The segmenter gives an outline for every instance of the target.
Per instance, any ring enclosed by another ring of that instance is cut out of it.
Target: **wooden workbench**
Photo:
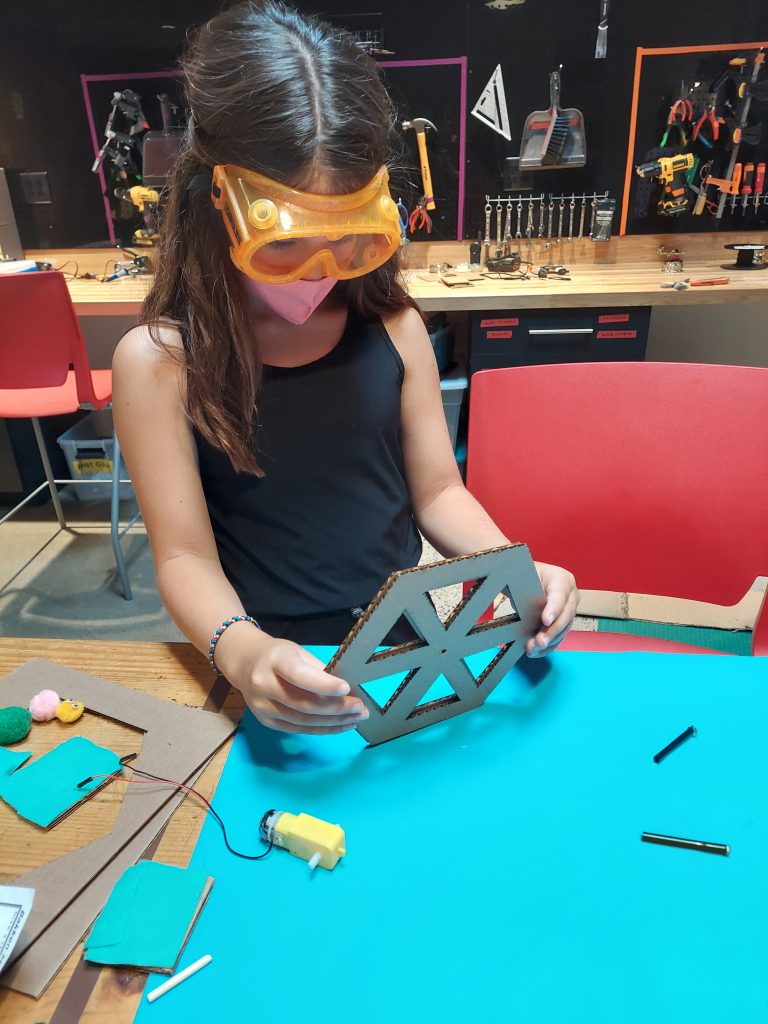
[[[128,686],[192,706],[220,710],[223,700],[227,709],[239,717],[243,707],[241,697],[224,685],[212,693],[212,675],[204,658],[190,644],[130,643],[0,638],[0,696],[3,676],[36,656]],[[86,1024],[130,1024],[140,1001],[146,975],[132,970],[102,969],[81,960],[82,944],[78,945],[41,999],[37,1000],[0,987],[0,1019],[5,1024],[73,1024],[80,1019]],[[45,833],[18,818],[10,808],[0,804],[0,883],[7,884],[24,871],[60,856],[108,831],[115,819],[125,784],[118,782],[101,791],[56,828]],[[87,712],[74,727],[54,721],[34,729],[20,747],[39,755],[72,735],[81,735],[116,750],[137,743],[134,730]],[[187,866],[206,814],[200,803],[189,797],[181,803],[168,825],[153,856],[166,863]],[[195,786],[210,800],[218,781],[229,747],[228,742],[215,756]]]
[[[535,275],[525,282],[492,280],[467,287],[450,288],[441,283],[422,280],[430,264],[449,262],[454,265],[468,261],[469,242],[411,243],[406,252],[406,275],[409,291],[424,311],[494,310],[512,308],[623,306],[670,306],[768,301],[768,271],[724,271],[721,264],[735,262],[735,254],[722,249],[727,242],[768,242],[768,233],[722,233],[710,234],[627,236],[596,244],[587,239],[562,242],[547,250],[542,240],[518,242],[522,257],[537,266],[547,263],[562,263],[570,269],[572,281],[540,280]],[[137,316],[152,277],[123,277],[108,283],[74,280],[68,285],[79,316]],[[660,244],[681,249],[686,254],[683,277],[704,278],[731,276],[729,285],[680,291],[660,287],[676,277],[661,271],[661,260],[655,251]],[[62,266],[66,260],[76,260],[80,272],[103,273],[107,261],[125,257],[119,250],[29,250],[25,256]],[[71,263],[65,270],[75,270]]]

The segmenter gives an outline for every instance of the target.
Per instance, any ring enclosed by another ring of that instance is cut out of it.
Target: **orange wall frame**
[[[671,48],[637,48],[627,156],[620,228],[620,235],[625,235],[628,217],[630,191],[634,169],[633,162],[636,137],[636,126],[640,84],[644,57],[658,55],[678,55],[726,51],[758,50],[768,48],[768,42],[737,43]]]

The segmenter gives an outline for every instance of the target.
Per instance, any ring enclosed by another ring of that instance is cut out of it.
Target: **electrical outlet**
[[[47,205],[52,203],[49,186],[47,171],[39,172],[21,172],[19,176],[25,203],[29,205]]]

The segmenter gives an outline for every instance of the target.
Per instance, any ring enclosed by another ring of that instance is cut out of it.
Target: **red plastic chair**
[[[0,275],[0,418],[30,418],[47,479],[0,519],[0,526],[45,488],[49,488],[60,528],[67,528],[56,485],[76,482],[68,479],[56,480],[49,461],[39,421],[41,417],[72,413],[80,409],[102,409],[111,402],[111,370],[91,370],[77,319],[63,275],[53,271]],[[120,544],[121,533],[118,526],[118,480],[113,480],[111,528],[113,548],[125,598],[130,600],[132,595]],[[120,464],[119,448],[115,437],[115,478]]]
[[[568,567],[581,588],[670,596],[726,605],[738,603],[758,575],[768,574],[768,369],[722,365],[617,362],[530,366],[477,372],[471,382],[467,477],[468,487],[510,538],[526,540],[535,559]],[[651,638],[596,632],[570,632],[562,649],[716,653],[708,649]],[[759,614],[752,637],[754,654],[768,655],[768,614]]]

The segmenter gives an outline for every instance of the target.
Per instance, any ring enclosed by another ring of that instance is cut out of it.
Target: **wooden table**
[[[566,241],[547,250],[542,239],[516,241],[523,259],[531,261],[536,269],[541,264],[560,263],[570,267],[572,281],[540,280],[535,275],[527,281],[492,280],[467,287],[452,288],[420,278],[430,265],[441,262],[456,264],[468,261],[469,242],[443,242],[411,243],[405,253],[406,276],[409,290],[424,311],[496,310],[510,308],[625,306],[670,306],[768,301],[768,271],[723,271],[722,264],[735,262],[735,254],[722,249],[727,242],[768,242],[768,233],[721,232],[704,234],[627,236],[596,244],[588,239]],[[72,280],[69,287],[78,316],[137,316],[153,278],[147,276],[121,278],[110,282]],[[704,278],[731,276],[729,285],[680,291],[660,287],[676,279],[676,275],[663,273],[656,249],[661,245],[685,252],[685,277]],[[106,262],[125,257],[119,250],[30,250],[25,254],[28,258],[45,259],[60,267],[69,259],[76,260],[80,272],[103,273]],[[71,263],[65,270],[75,270]]]
[[[0,678],[36,656],[190,706],[219,710],[223,706],[239,717],[243,705],[239,694],[222,685],[212,694],[212,677],[205,659],[188,643],[117,643],[113,642],[0,638]],[[0,987],[0,1019],[5,1024],[73,1024],[80,1019],[86,1024],[128,1024],[133,1020],[147,976],[137,971],[99,968],[81,961],[82,944],[78,945],[41,999],[37,1000]],[[47,850],[44,860],[50,860],[50,841],[56,842],[55,858],[111,829],[121,798],[120,783],[114,784],[83,805],[76,816],[46,834]],[[71,727],[54,721],[33,730],[20,747],[38,756],[71,735],[82,735],[116,750],[136,742],[134,731],[114,721],[86,713],[80,721]],[[19,819],[9,807],[0,805],[0,883],[10,883],[16,876],[40,863],[40,832],[34,826]],[[183,801],[162,835],[153,856],[166,863],[187,866],[206,813],[195,799]],[[214,793],[229,747],[228,742],[215,756],[195,786],[209,799]]]

